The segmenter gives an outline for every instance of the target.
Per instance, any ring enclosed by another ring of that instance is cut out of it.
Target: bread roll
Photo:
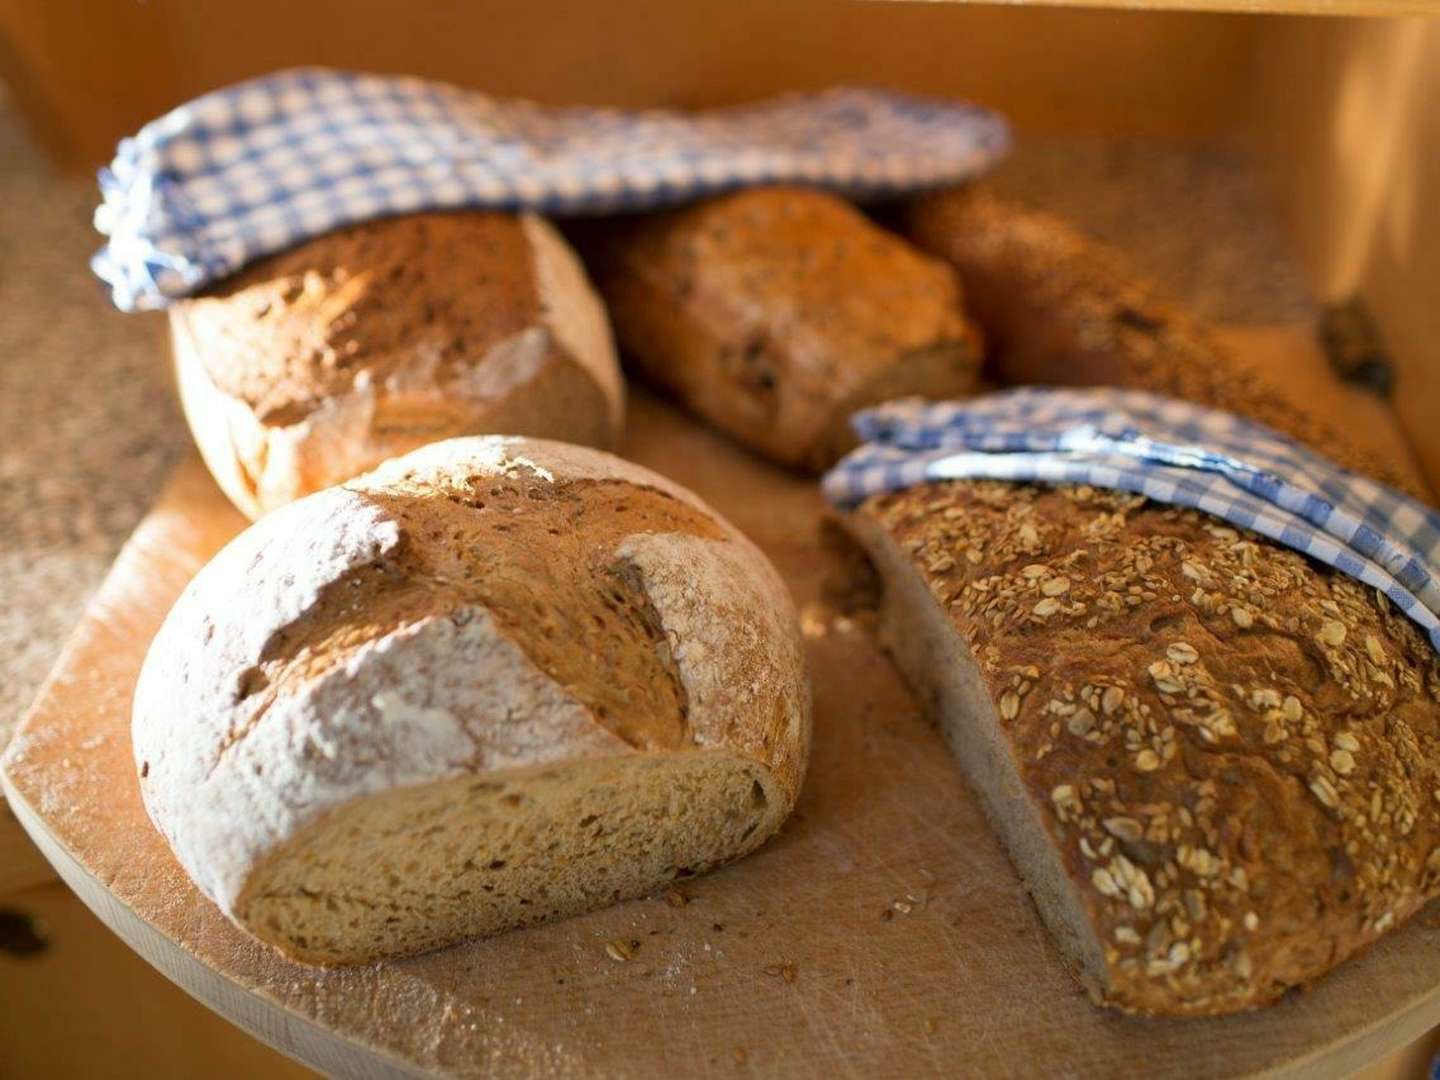
[[[237,538],[197,575],[169,615],[147,654],[134,701],[133,743],[145,806],[194,882],[236,923],[293,958],[316,963],[350,963],[408,954],[638,896],[756,849],[794,806],[809,748],[809,699],[797,618],[781,579],[759,551],[694,495],[648,471],[603,453],[545,441],[485,437],[434,443],[363,477],[277,510]]]
[[[623,422],[623,389],[606,315],[572,250],[547,222],[537,216],[482,212],[418,213],[344,228],[252,265],[208,292],[171,308],[171,330],[180,391],[187,418],[208,466],[233,503],[252,518],[303,495],[340,482],[426,443],[460,435],[494,432],[548,437],[603,447],[615,445]]]
[[[854,443],[848,417],[859,408],[901,396],[962,397],[975,391],[979,362],[979,337],[963,315],[954,273],[868,221],[844,200],[816,190],[770,187],[738,191],[671,212],[614,221],[578,232],[628,360],[642,376],[739,441],[781,465],[814,471],[827,467]]]
[[[1118,253],[1096,243],[1060,219],[1007,202],[980,188],[964,187],[923,195],[903,209],[902,228],[921,248],[950,262],[960,272],[969,307],[985,333],[987,374],[1007,385],[1103,385],[1145,390],[1236,413],[1283,432],[1345,466],[1429,502],[1421,479],[1378,457],[1332,423],[1307,410],[1305,402],[1278,392],[1237,361],[1208,328],[1161,295],[1155,286],[1137,274]]]
[[[1096,489],[956,480],[873,497],[842,521],[877,566],[883,585],[880,633],[897,664],[931,709],[1062,952],[1095,1000],[1130,1012],[1181,1016],[1220,1014],[1265,1004],[1321,975],[1440,895],[1440,661],[1419,628],[1360,582],[1204,514]]]

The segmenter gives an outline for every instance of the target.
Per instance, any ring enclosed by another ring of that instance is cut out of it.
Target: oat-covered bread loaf
[[[1145,390],[1224,410],[1267,424],[1344,465],[1428,501],[1422,481],[1378,457],[1328,421],[1307,410],[1305,402],[1278,392],[1237,361],[1210,329],[1161,294],[1120,256],[1053,215],[1024,208],[976,187],[961,187],[924,195],[903,208],[902,228],[920,247],[950,262],[960,272],[968,307],[986,335],[986,372],[1003,384],[1114,386]]]
[[[810,470],[824,469],[854,443],[847,419],[857,409],[899,396],[962,397],[974,392],[979,368],[979,337],[963,314],[955,272],[871,223],[841,198],[811,189],[766,187],[744,190],[664,213],[618,220],[576,231],[610,311],[626,362],[689,409],[778,464]]]
[[[1372,590],[1335,571],[1201,513],[1091,488],[955,480],[873,497],[842,520],[881,573],[881,639],[934,714],[1067,960],[1095,1000],[1137,1013],[1202,1016],[1260,1006],[1314,979],[1406,918],[1440,891],[1440,661],[1419,629]]]
[[[198,574],[171,612],[148,652],[133,703],[133,748],[146,809],[198,886],[237,923],[294,958],[321,963],[359,962],[416,952],[634,897],[752,851],[775,831],[794,805],[809,751],[809,699],[797,618],[782,581],[757,549],[690,492],[608,454],[546,441],[484,437],[434,443],[351,482],[283,507],[243,533]]]
[[[616,444],[623,420],[623,388],[606,315],[575,254],[549,223],[534,215],[469,212],[407,214],[343,228],[256,263],[205,293],[171,308],[172,341],[184,410],[207,464],[228,496],[250,517],[368,470],[389,458],[442,438],[479,433],[523,434],[603,447]]]

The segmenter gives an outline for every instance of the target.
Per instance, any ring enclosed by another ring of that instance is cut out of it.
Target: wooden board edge
[[[189,954],[183,947],[148,923],[115,896],[80,864],[64,843],[48,831],[42,820],[0,765],[0,786],[19,824],[59,878],[104,925],[150,965],[198,1002],[266,1045],[302,1065],[332,1076],[379,1078],[426,1076],[383,1051],[344,1039],[264,998],[261,994],[221,974]]]
[[[1315,1080],[1322,1077],[1347,1078],[1382,1061],[1432,1032],[1440,1030],[1440,987],[1417,999],[1401,1012],[1379,1021],[1345,1041],[1317,1049],[1306,1057],[1288,1063],[1284,1066],[1257,1074],[1271,1080]]]
[[[867,0],[871,2],[947,4],[957,6],[982,4],[1015,7],[1069,8],[1101,11],[1118,10],[1135,13],[1168,13],[1223,14],[1366,18],[1432,17],[1440,14],[1440,5],[1433,0]]]

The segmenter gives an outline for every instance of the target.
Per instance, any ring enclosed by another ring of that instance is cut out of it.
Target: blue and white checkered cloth
[[[1228,414],[1142,392],[1107,388],[1065,389],[1025,387],[961,402],[898,401],[858,413],[851,423],[865,443],[842,460],[822,481],[827,499],[841,507],[853,506],[872,494],[934,481],[963,478],[1084,484],[1142,494],[1156,501],[1195,508],[1299,551],[1383,592],[1440,647],[1440,515],[1408,496],[1338,466],[1267,427]]]
[[[99,175],[104,202],[95,213],[96,228],[110,239],[91,264],[123,310],[158,307],[216,281],[255,259],[343,225],[409,211],[474,207],[580,214],[657,207],[748,184],[794,182],[823,186],[856,196],[896,193],[964,180],[989,168],[1009,150],[1009,128],[998,115],[972,106],[874,90],[840,89],[697,113],[553,107],[496,99],[448,85],[416,79],[299,68],[212,92],[161,117],[121,143],[113,164]]]

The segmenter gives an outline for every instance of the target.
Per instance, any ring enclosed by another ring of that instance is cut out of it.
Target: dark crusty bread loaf
[[[458,435],[490,432],[550,437],[604,447],[617,441],[623,417],[623,389],[605,314],[575,255],[549,224],[534,215],[458,212],[409,214],[344,228],[252,265],[209,291],[172,309],[172,332],[183,403],[204,457],[229,497],[252,517],[314,490],[345,480],[426,442]]]
[[[966,292],[967,306],[985,333],[987,374],[1004,384],[1106,385],[1146,390],[1229,411],[1269,425],[1344,465],[1426,500],[1423,481],[1375,455],[1329,421],[1306,410],[1305,403],[1277,391],[1240,363],[1205,325],[1165,298],[1119,255],[1050,214],[1028,210],[974,186],[925,194],[902,211],[902,229],[922,248],[952,263],[959,272]]]
[[[908,679],[931,707],[1068,961],[1096,1000],[1134,1013],[1214,1015],[1261,1005],[1317,977],[1406,918],[1440,890],[1440,661],[1419,629],[1372,590],[1299,554],[1197,512],[1092,488],[953,481],[872,497],[842,521],[881,572],[881,637]]]
[[[979,338],[962,314],[960,293],[953,271],[868,221],[845,201],[817,190],[758,187],[711,199],[675,211],[590,226],[576,231],[609,310],[625,357],[644,377],[744,444],[789,467],[824,469],[854,443],[847,418],[860,407],[901,396],[958,397],[974,392],[979,365]]]

